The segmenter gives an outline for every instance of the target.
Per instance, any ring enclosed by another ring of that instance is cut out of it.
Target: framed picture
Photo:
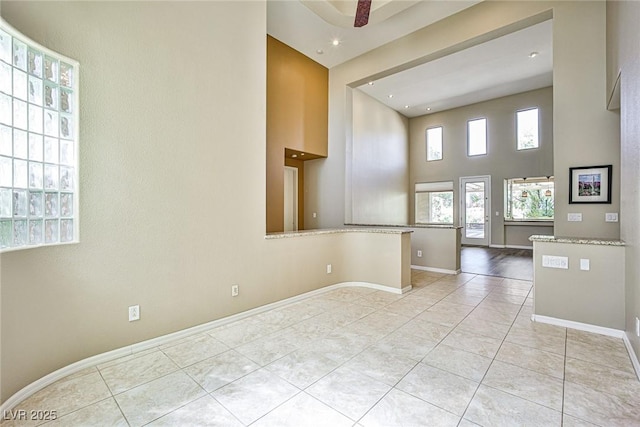
[[[570,185],[569,192],[569,204],[586,203],[592,203],[611,204],[612,165],[605,165],[603,166],[577,167],[570,168],[570,174],[569,181]]]

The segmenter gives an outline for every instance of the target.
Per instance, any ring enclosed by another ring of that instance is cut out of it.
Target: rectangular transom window
[[[442,152],[443,144],[443,127],[434,127],[427,129],[426,134],[427,156],[427,161],[442,160],[443,156]]]
[[[0,19],[0,251],[20,249],[38,246],[74,242],[78,240],[78,140],[77,136],[78,116],[78,64],[29,40]]]
[[[415,222],[418,224],[453,224],[453,181],[445,182],[415,183]]]
[[[538,148],[539,146],[539,112],[537,107],[525,110],[519,111],[516,114],[517,140],[517,150],[524,150]]]
[[[554,220],[554,176],[549,177],[516,178],[505,180],[505,220],[516,221],[545,220]]]
[[[467,138],[468,142],[467,146],[468,150],[468,156],[486,155],[487,151],[487,143],[486,118],[481,118],[468,121]]]

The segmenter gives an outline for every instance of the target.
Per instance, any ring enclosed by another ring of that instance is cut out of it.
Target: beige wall
[[[409,121],[410,149],[410,182],[412,187],[419,182],[454,181],[454,200],[460,200],[459,187],[459,178],[466,176],[491,175],[491,245],[530,245],[528,241],[507,242],[504,218],[504,180],[512,178],[550,176],[554,174],[553,159],[553,87],[541,89],[479,103],[459,108],[413,118]],[[515,115],[517,110],[539,107],[540,127],[540,149],[516,151],[516,130]],[[467,121],[484,116],[487,120],[487,155],[467,157]],[[425,136],[426,128],[443,126],[443,160],[426,162],[426,144]],[[415,214],[415,200],[412,193],[410,208],[410,218],[413,223]],[[459,203],[454,203],[454,217],[457,225],[459,216]],[[533,228],[530,234],[537,234]]]
[[[393,271],[401,262],[393,259],[392,268],[385,268],[390,246],[399,260],[407,256],[397,252],[407,239],[398,235],[375,236],[373,243],[358,245],[377,261],[371,263],[366,252],[361,252],[359,261],[369,263],[366,280],[359,276],[363,268],[346,263],[351,242],[339,236],[310,238],[265,240],[266,110],[266,11],[264,2],[2,2],[2,18],[33,39],[80,62],[81,141],[80,156],[80,244],[15,251],[1,254],[1,397],[2,402],[26,385],[62,367],[91,356],[210,321],[339,282],[369,280],[401,288],[407,272]],[[127,307],[139,303],[142,316],[138,322],[127,322]],[[231,298],[230,285],[240,284],[240,297]],[[333,274],[325,274],[328,263],[333,265]]]
[[[267,222],[267,232],[283,231],[284,225],[284,149],[288,148],[327,157],[327,134],[328,70],[324,67],[272,37],[267,36],[267,171],[266,180],[267,190],[266,194],[267,200],[266,212]],[[299,188],[304,188],[300,182]]]
[[[409,159],[408,140],[408,119],[373,98],[358,90],[352,90],[352,106],[353,122],[351,152],[352,160],[350,171],[352,206],[351,218],[346,218],[347,223],[364,224],[375,224],[404,225],[408,224],[408,163]]]
[[[640,225],[638,221],[640,214],[640,168],[640,106],[638,102],[640,98],[640,34],[637,29],[640,21],[640,3],[631,1],[609,1],[607,5],[608,42],[607,49],[609,64],[608,87],[612,88],[619,70],[621,70],[620,142],[621,148],[621,192],[624,196],[621,201],[620,216],[621,239],[626,242],[625,285],[625,331],[638,358],[640,358],[640,339],[635,334],[635,319],[640,316],[640,268],[638,260],[640,259]]]
[[[411,265],[431,270],[453,273],[457,272],[461,269],[460,256],[461,232],[459,228],[413,227],[411,238]],[[422,257],[418,257],[417,252],[418,250],[422,251]]]
[[[534,242],[534,314],[608,328],[620,330],[624,329],[624,279],[625,247],[619,246]],[[542,255],[547,255],[568,257],[569,268],[565,270],[542,267]],[[590,271],[580,270],[580,259],[588,259],[590,263]]]

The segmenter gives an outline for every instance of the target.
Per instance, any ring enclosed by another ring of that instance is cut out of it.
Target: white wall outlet
[[[231,296],[233,297],[237,297],[239,294],[239,285],[232,285],[231,288]]]
[[[135,306],[130,306],[128,309],[128,317],[130,322],[132,321],[136,321],[140,319],[140,306],[138,305],[133,305]]]
[[[495,214],[497,216],[499,216],[499,211],[496,211]]]
[[[422,250],[417,250],[417,257],[422,257]]]
[[[567,216],[567,220],[570,222],[581,222],[582,220],[582,214],[580,213],[568,213]]]
[[[587,271],[591,270],[590,269],[590,260],[588,259],[580,259],[580,270]]]
[[[326,272],[327,274],[331,274],[332,272],[332,264],[327,264],[326,267]]]
[[[313,212],[312,216],[313,218],[317,218],[317,213],[315,212]]]
[[[640,337],[640,318],[636,317],[635,320],[635,328],[636,336],[639,337]]]
[[[568,269],[568,257],[556,256],[542,255],[542,267],[561,269]]]
[[[608,222],[618,222],[618,213],[605,213],[605,221]]]

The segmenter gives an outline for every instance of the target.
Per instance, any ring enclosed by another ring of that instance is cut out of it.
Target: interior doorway
[[[491,230],[490,223],[491,216],[490,215],[491,206],[490,199],[491,189],[490,176],[476,176],[472,177],[460,177],[460,201],[461,205],[460,214],[460,223],[463,228],[461,243],[465,245],[485,246],[489,246]]]
[[[284,168],[284,231],[298,231],[298,168],[286,166]]]

